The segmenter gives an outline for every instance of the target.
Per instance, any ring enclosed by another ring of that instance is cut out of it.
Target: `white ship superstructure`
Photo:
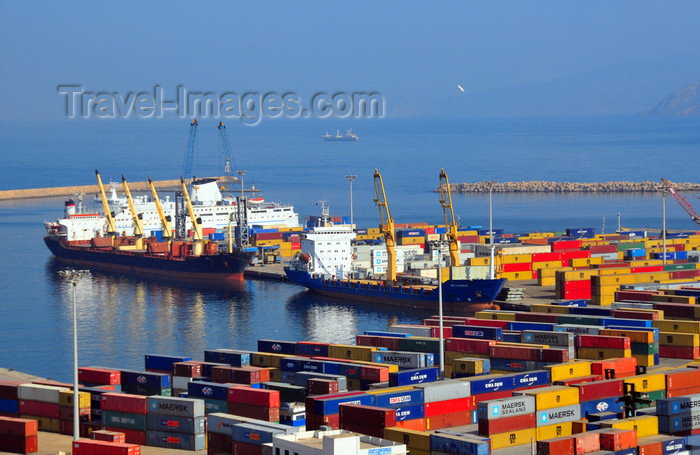
[[[232,229],[237,225],[238,211],[235,197],[224,197],[219,189],[216,179],[202,179],[193,181],[189,188],[195,217],[201,218],[203,231],[227,231],[230,222]],[[64,218],[50,223],[45,223],[48,232],[64,236],[69,240],[86,240],[106,234],[104,213],[84,213],[81,203],[76,213],[74,203],[69,211],[67,202]],[[248,226],[279,227],[299,227],[298,215],[292,205],[281,204],[265,201],[260,198],[248,199],[247,220]],[[130,236],[134,234],[132,217],[126,197],[119,197],[115,186],[111,185],[108,201],[110,208],[114,215],[117,235]],[[136,211],[142,217],[144,236],[155,236],[157,232],[163,230],[155,202],[148,195],[133,196]],[[174,222],[176,218],[176,202],[166,195],[165,200],[160,200],[163,210]],[[190,231],[192,224],[188,215],[185,219],[186,230]]]

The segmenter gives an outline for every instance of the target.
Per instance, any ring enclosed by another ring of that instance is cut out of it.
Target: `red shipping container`
[[[173,375],[181,377],[189,377],[191,378],[204,376],[203,371],[203,363],[196,361],[184,361],[182,362],[177,362],[173,363]]]
[[[317,429],[321,426],[325,425],[329,426],[333,429],[340,429],[340,423],[339,414],[328,414],[326,415],[314,415],[313,425],[312,429]],[[307,427],[308,425],[308,419],[307,421]]]
[[[561,251],[561,257],[562,261],[566,261],[568,263],[571,259],[586,258],[590,258],[592,253],[588,250],[570,250],[568,251]]]
[[[664,271],[664,266],[662,265],[658,265],[660,266],[651,266],[635,267],[631,267],[631,273],[643,273],[660,272]]]
[[[453,427],[467,425],[471,424],[471,413],[459,412],[448,414],[440,414],[425,419],[425,430],[433,430]]]
[[[315,355],[319,355],[325,352],[327,352],[329,344],[327,343],[323,343],[307,341],[299,341],[298,343],[297,341],[297,346],[302,345],[310,347]]]
[[[310,378],[307,382],[307,390],[310,395],[323,395],[337,393],[339,392],[339,388],[338,381],[329,379],[321,378]]]
[[[700,386],[700,370],[683,368],[685,369],[666,372],[666,385],[667,391]]]
[[[512,397],[512,391],[499,391],[495,392],[486,393],[482,394],[472,395],[472,409],[477,409],[478,403],[484,401],[495,400],[510,397]]]
[[[540,350],[536,348],[524,346],[502,345],[495,345],[489,347],[489,356],[492,358],[506,359],[540,361]]]
[[[119,428],[111,427],[106,427],[103,429],[110,431],[123,432],[125,435],[127,445],[128,444],[146,445],[146,432],[142,431]]]
[[[264,370],[265,374],[261,372],[262,368],[251,366],[245,366],[243,367],[234,367],[233,374],[233,382],[240,384],[257,384],[261,382],[265,382],[269,381],[269,370]],[[260,377],[262,373],[263,377]]]
[[[61,406],[59,410],[59,419],[64,420],[70,420],[72,423],[73,417],[73,406]],[[79,422],[86,422],[90,420],[91,412],[91,408],[79,408]]]
[[[573,435],[575,442],[575,450],[577,455],[579,455],[596,452],[600,451],[600,434],[595,432],[586,432]]]
[[[516,321],[528,322],[557,323],[558,323],[559,315],[560,314],[552,313],[522,312],[520,313],[515,313]]]
[[[113,370],[101,368],[89,367],[78,367],[78,378],[80,382],[104,385],[119,385],[121,381],[121,372],[118,370]]]
[[[553,252],[549,253],[532,253],[532,263],[539,262],[550,262],[557,261],[561,260],[561,253],[557,252]]]
[[[279,232],[273,232],[269,233],[258,233],[254,234],[256,240],[279,240],[283,239],[283,233]]]
[[[91,433],[92,439],[95,440],[122,443],[126,443],[126,438],[124,432],[118,432],[103,430],[96,430]]]
[[[231,414],[270,422],[279,421],[279,407],[263,407],[254,405],[250,405],[228,402],[228,413]]]
[[[659,345],[659,356],[666,358],[691,359],[690,360],[700,357],[700,349],[697,347],[687,347],[677,346]]]
[[[418,431],[426,431],[426,421],[425,417],[420,419],[407,420],[401,421],[396,423],[396,427],[401,428]]]
[[[372,335],[357,335],[356,340],[357,345],[364,346],[369,346],[384,347],[390,350],[399,350],[399,337],[370,336]]]
[[[369,381],[374,382],[385,382],[389,380],[389,367],[371,366],[362,366],[360,369],[360,376],[361,380]]]
[[[595,335],[577,335],[577,346],[580,347],[608,348],[617,349],[631,349],[631,343],[629,337],[623,337]]]
[[[339,406],[340,422],[341,426],[346,423],[353,423],[363,425],[369,425],[382,428],[395,426],[396,422],[396,410],[394,409],[371,406],[352,404],[342,404]]]
[[[678,271],[670,272],[670,279],[685,279],[692,278],[696,277],[700,275],[700,270],[680,270],[682,271]]]
[[[619,397],[623,395],[624,388],[622,379],[613,379],[609,380],[604,380],[600,381],[577,384],[571,386],[578,388],[580,400],[582,402],[614,397]]]
[[[11,400],[18,400],[18,394],[17,390],[19,385],[23,383],[15,381],[3,380],[5,381],[0,381],[0,399]]]
[[[536,414],[535,413],[519,415],[490,420],[486,419],[478,419],[478,431],[481,436],[489,436],[493,434],[497,434],[524,429],[536,427]]]
[[[542,362],[564,363],[570,360],[569,352],[569,348],[544,348],[540,350],[540,358]]]
[[[207,446],[208,454],[232,454],[233,446],[233,441],[231,435],[227,435],[218,433],[207,432]]]
[[[630,300],[631,301],[650,301],[652,295],[658,295],[660,291],[615,291],[615,299],[618,301]]]
[[[232,441],[232,450],[231,455],[262,455],[262,446],[235,441]]]
[[[571,436],[565,436],[541,441],[537,441],[537,455],[576,455],[576,446],[575,439]]]
[[[448,351],[460,352],[476,354],[489,354],[489,350],[490,346],[495,345],[497,341],[491,340],[470,339],[462,338],[449,338],[445,340],[445,350]]]
[[[676,397],[681,396],[696,394],[700,393],[700,385],[694,387],[684,388],[679,389],[667,390],[666,398],[672,398]]]
[[[599,254],[615,252],[615,254],[618,250],[618,249],[617,245],[593,245],[589,246],[589,251],[593,254]]]
[[[450,327],[443,325],[443,337],[444,339],[452,337],[452,333],[453,331],[451,325]],[[432,327],[431,330],[431,337],[438,338],[439,338],[439,324],[438,326]]]
[[[503,272],[513,272],[528,271],[532,271],[532,263],[528,262],[521,263],[516,263],[502,264],[501,268]]]
[[[459,325],[475,326],[490,327],[494,327],[507,328],[509,321],[492,319],[483,319],[469,318],[465,318],[463,322]]]
[[[582,241],[578,240],[560,240],[551,242],[552,252],[558,252],[566,250],[580,249],[582,245]]]
[[[16,453],[34,453],[38,451],[38,436],[34,435],[25,437],[2,434],[0,434],[0,450]]]
[[[650,320],[659,320],[659,314],[657,313],[644,312],[640,311],[624,309],[618,310],[613,310],[610,315],[615,318],[627,319]]]
[[[234,367],[230,366],[212,366],[210,373],[212,382],[221,383],[233,383],[234,381],[233,377],[234,373]]]
[[[605,376],[605,369],[611,369],[615,370],[615,378],[621,378],[636,375],[637,360],[633,357],[624,357],[622,358],[614,358],[591,362],[591,372],[598,375]],[[630,338],[624,337],[628,340]]]
[[[565,299],[590,299],[592,295],[592,291],[589,289],[584,290],[566,290],[562,292],[561,291],[557,294],[558,298]]]
[[[105,393],[101,395],[101,403],[100,405],[102,410],[141,414],[146,414],[146,405],[147,397],[133,394],[115,393]]]
[[[38,421],[31,419],[25,419],[13,417],[0,417],[0,434],[4,434],[12,436],[19,436],[24,437],[36,435],[38,434]]]
[[[458,412],[464,412],[469,413],[472,409],[472,401],[470,397],[449,400],[433,402],[424,404],[425,414],[426,418],[432,417],[443,414],[450,414]]]
[[[19,410],[19,414],[44,417],[54,418],[58,419],[60,415],[60,407],[58,404],[26,400],[19,400],[18,404]]]
[[[600,433],[600,445],[602,450],[617,451],[625,449],[632,448],[637,446],[637,438],[635,430],[611,429]]]
[[[660,310],[664,310],[664,317],[667,319],[694,319],[694,305],[659,302],[652,302],[653,309]]]
[[[562,281],[562,289],[565,291],[577,291],[584,290],[591,291],[591,282],[590,278],[585,280],[578,280]]]
[[[591,376],[586,376],[574,378],[563,380],[554,381],[552,385],[560,385],[569,386],[577,384],[587,383],[604,380],[604,377],[600,375],[589,375]]]
[[[354,422],[346,422],[341,419],[340,424],[340,429],[347,430],[362,434],[379,438],[383,438],[383,434],[384,428],[372,425],[365,425],[360,423]]]
[[[644,440],[648,438],[638,439],[638,455],[663,455],[664,452],[663,441],[653,440],[650,441]]]

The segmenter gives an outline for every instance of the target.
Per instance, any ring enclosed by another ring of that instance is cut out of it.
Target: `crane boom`
[[[225,163],[224,172],[226,187],[231,189],[233,185],[232,173],[232,169],[231,167],[232,163],[230,146],[227,132],[226,127],[221,120],[218,127],[220,139],[222,144],[224,157],[226,161]],[[235,165],[235,161],[233,164]]]
[[[100,192],[106,219],[107,221],[107,234],[114,237],[116,233],[116,224],[114,218],[111,213],[102,181],[98,170],[95,170],[95,172]]]
[[[681,206],[688,214],[694,222],[700,226],[700,217],[697,213],[687,201],[684,197],[677,193],[673,187],[670,182],[662,178],[661,180],[666,186],[670,192],[678,202]]]
[[[375,189],[377,197],[375,201],[379,209],[381,224],[381,229],[386,243],[388,263],[387,268],[387,282],[391,283],[396,281],[396,264],[395,241],[394,221],[391,217],[387,201],[382,178],[380,173],[375,168],[374,177]]]
[[[441,197],[440,201],[443,209],[449,244],[451,266],[460,266],[459,251],[459,245],[457,233],[458,229],[455,220],[448,177],[442,168],[439,176],[440,180],[440,191]],[[447,195],[447,199],[446,201],[445,195]]]
[[[166,216],[163,210],[157,193],[154,185],[149,175],[148,177],[148,181],[154,200],[157,210],[159,216],[161,221],[163,232],[163,237],[169,239],[172,237],[172,230],[170,221],[168,216]]]
[[[188,192],[186,186],[185,181],[181,176],[181,183],[184,197],[187,205],[188,211],[192,224],[193,231],[194,249],[194,255],[201,255],[202,251],[203,244],[203,239],[201,225],[200,221],[196,218],[194,212]]]
[[[193,162],[194,160],[195,144],[197,129],[198,124],[196,119],[192,119],[194,120],[190,123],[190,128],[188,140],[188,145],[186,153],[184,166],[183,173],[184,177],[190,182],[193,178],[192,174]]]
[[[142,221],[137,212],[126,180],[122,173],[122,180],[124,188],[125,194],[126,194],[131,214],[134,227],[134,234],[136,238],[136,245],[137,249],[142,249],[143,226]]]

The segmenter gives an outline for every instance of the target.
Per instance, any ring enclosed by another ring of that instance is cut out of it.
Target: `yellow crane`
[[[185,181],[181,175],[181,183],[183,192],[192,224],[193,234],[193,255],[198,256],[202,254],[203,250],[203,240],[201,224],[201,220],[196,218],[194,212],[188,192],[186,186]]]
[[[126,194],[131,214],[134,227],[135,245],[136,249],[142,249],[143,247],[142,236],[143,238],[143,223],[140,214],[137,213],[133,201],[127,182],[125,178],[122,173],[122,180],[124,188],[125,194]]]
[[[161,221],[163,232],[163,238],[169,241],[172,236],[172,230],[170,220],[170,216],[166,216],[163,210],[154,185],[149,175],[148,177],[148,181],[154,200],[157,210],[159,216]]]
[[[95,172],[100,192],[106,219],[107,223],[107,233],[112,239],[112,247],[114,242],[114,237],[116,234],[116,224],[108,203],[104,187],[102,183],[100,175],[97,169]]]
[[[450,262],[451,266],[460,266],[459,251],[459,245],[457,233],[458,229],[455,220],[448,177],[442,168],[439,176],[440,180],[440,189],[441,199],[440,201],[444,212],[445,224],[447,231],[447,236],[449,240]],[[447,194],[447,200],[445,197]]]
[[[382,178],[380,173],[375,168],[374,177],[374,181],[377,198],[375,202],[379,208],[382,233],[385,239],[388,263],[387,266],[387,280],[388,285],[396,281],[396,264],[395,241],[394,221],[391,217],[388,205],[386,200],[386,196]]]

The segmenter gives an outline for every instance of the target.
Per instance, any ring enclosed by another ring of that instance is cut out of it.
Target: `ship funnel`
[[[75,203],[73,199],[70,199],[65,202],[64,214],[65,218],[75,214],[76,212],[75,207]]]

